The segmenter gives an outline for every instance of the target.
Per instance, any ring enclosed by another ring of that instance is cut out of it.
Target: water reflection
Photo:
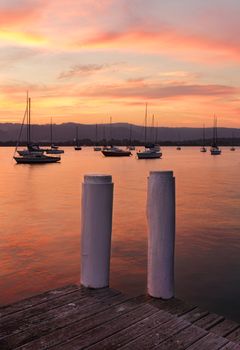
[[[11,160],[12,148],[0,148],[0,156],[2,165],[0,181],[0,211],[1,233],[0,244],[1,266],[0,292],[2,304],[20,299],[62,285],[79,281],[80,238],[79,236],[81,183],[84,173],[111,173],[115,184],[111,286],[131,294],[145,292],[146,284],[146,266],[147,240],[145,210],[147,177],[150,170],[174,170],[177,183],[177,231],[176,254],[176,288],[177,296],[203,306],[209,309],[240,321],[239,309],[240,277],[239,273],[240,223],[239,209],[240,205],[240,191],[238,170],[239,166],[239,152],[234,152],[224,149],[221,157],[212,157],[193,148],[183,148],[180,153],[173,148],[163,148],[163,160],[138,160],[134,158],[117,159],[103,158],[100,153],[87,148],[78,153],[67,147],[61,164],[48,164],[43,166],[15,165]]]

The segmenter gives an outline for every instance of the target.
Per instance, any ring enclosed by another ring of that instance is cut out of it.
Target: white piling
[[[157,172],[151,172],[148,181],[147,211],[148,229],[148,294],[153,297],[165,299],[171,299],[174,295],[174,257],[175,235],[175,179],[172,171],[161,171]]]
[[[93,288],[101,288],[109,286],[110,257],[111,253],[112,212],[113,202],[113,188],[112,177],[109,175],[84,175],[84,182],[82,185],[82,203],[81,226],[81,284],[86,287]]]

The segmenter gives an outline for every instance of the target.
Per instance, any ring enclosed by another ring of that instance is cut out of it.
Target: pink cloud
[[[229,59],[238,61],[240,58],[240,42],[234,42],[204,34],[196,34],[179,30],[172,27],[162,26],[160,25],[157,30],[140,28],[131,28],[121,31],[109,31],[101,32],[84,40],[79,40],[75,42],[76,47],[82,47],[92,49],[114,49],[132,51],[137,51],[148,54],[151,53],[161,53],[181,56],[188,60],[209,60],[209,56],[213,59],[217,57],[220,61]]]

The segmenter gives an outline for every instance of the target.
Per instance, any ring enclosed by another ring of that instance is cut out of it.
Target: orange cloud
[[[157,30],[148,29],[144,30],[140,28],[129,28],[129,30],[121,31],[109,31],[100,33],[85,40],[79,40],[75,42],[76,47],[80,47],[90,49],[115,49],[133,51],[137,51],[148,54],[153,53],[176,54],[181,56],[187,60],[208,60],[212,55],[212,59],[217,56],[219,61],[230,59],[240,61],[240,44],[227,41],[207,36],[187,33],[175,28],[163,26]]]

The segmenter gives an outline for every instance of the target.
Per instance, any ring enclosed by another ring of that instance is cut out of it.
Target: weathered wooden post
[[[82,202],[81,225],[81,284],[86,287],[93,288],[101,288],[109,286],[110,257],[111,251],[112,216],[113,198],[113,188],[112,177],[109,175],[93,175],[84,175],[84,182],[82,185]]]
[[[153,297],[159,298],[168,299],[174,296],[174,257],[175,235],[175,179],[172,171],[155,171],[150,173],[148,180],[147,211],[148,229],[148,294]]]

